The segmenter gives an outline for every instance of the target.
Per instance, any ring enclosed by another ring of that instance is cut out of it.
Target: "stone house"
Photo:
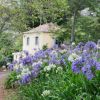
[[[60,28],[56,25],[52,23],[48,23],[41,25],[26,32],[23,32],[23,45],[22,49],[23,51],[26,50],[27,51],[31,54],[33,54],[37,51],[43,48],[44,45],[47,45],[48,48],[50,48],[54,46],[56,42],[55,37],[54,39],[54,34],[51,33],[53,33],[59,29]],[[14,57],[14,60],[18,60],[19,58],[22,54],[22,52],[15,52],[17,53],[13,53]]]

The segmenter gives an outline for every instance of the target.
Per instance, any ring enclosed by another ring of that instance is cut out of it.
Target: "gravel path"
[[[4,83],[7,75],[9,73],[7,72],[0,72],[0,100],[5,100],[5,99],[7,92],[4,87]]]

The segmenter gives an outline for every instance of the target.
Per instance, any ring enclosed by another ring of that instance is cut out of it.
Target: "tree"
[[[21,8],[24,13],[24,14],[26,17],[24,18],[26,22],[26,26],[32,28],[44,23],[51,22],[55,22],[60,24],[65,16],[66,11],[68,8],[68,6],[66,0],[30,0],[32,1],[26,0],[22,0],[20,1],[21,3]]]
[[[10,0],[5,1],[7,0],[1,0],[0,3],[0,60],[2,60],[7,56],[12,54],[12,52],[14,52],[13,46],[14,46],[15,39],[15,35],[18,35],[14,33],[18,32],[17,33],[23,29],[21,25],[24,24],[20,21],[22,20],[19,20],[20,16],[19,12],[20,10],[18,5],[16,1]],[[22,17],[22,14],[21,15]]]
[[[95,10],[96,5],[97,7],[98,1],[96,0],[68,0],[69,8],[70,11],[72,16],[72,23],[71,36],[71,42],[75,41],[75,32],[76,28],[75,27],[77,22],[76,22],[80,15],[80,11],[88,7],[92,10]]]

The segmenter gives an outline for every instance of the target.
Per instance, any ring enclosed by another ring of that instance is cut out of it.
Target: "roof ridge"
[[[50,32],[52,30],[57,30],[58,28],[57,24],[50,22],[51,23],[47,23],[37,26],[39,27],[33,28],[30,30],[26,32],[22,32],[25,33],[29,33],[42,32]]]

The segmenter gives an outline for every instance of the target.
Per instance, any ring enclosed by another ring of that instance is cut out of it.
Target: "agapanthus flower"
[[[49,96],[51,92],[50,90],[44,90],[41,95],[44,97],[45,96]]]
[[[82,60],[77,60],[72,63],[72,68],[73,72],[78,73],[80,73],[82,66],[83,68],[83,64]]]
[[[64,69],[62,67],[57,67],[56,73],[60,72]]]
[[[93,59],[88,59],[87,61],[90,66],[96,66],[97,61],[96,61]]]
[[[59,52],[63,54],[66,53],[68,52],[66,51],[68,50],[64,49]]]
[[[54,55],[56,58],[58,55],[57,51],[53,50],[50,54],[50,55]]]
[[[96,70],[100,70],[100,62],[96,62]]]
[[[81,69],[82,73],[86,76],[88,80],[90,80],[94,77],[95,77],[96,70],[100,70],[100,63],[96,61],[93,59],[88,59],[86,62],[86,59],[83,63],[83,67],[81,67]]]
[[[76,45],[75,42],[72,42],[71,46],[72,44],[72,46]]]
[[[35,54],[33,57],[32,55],[32,60],[35,61],[39,60],[38,59],[38,58]]]
[[[26,56],[30,55],[29,54],[29,52],[25,50],[23,51]]]
[[[60,62],[55,55],[50,55],[49,60],[49,64],[60,64]]]
[[[84,60],[86,61],[90,59],[91,58],[91,54],[89,53],[85,50],[84,50],[81,55]]]
[[[30,68],[23,68],[21,71],[21,73],[17,75],[17,77],[20,81],[20,82],[24,84],[29,82],[30,81],[30,77],[31,73],[29,69]]]
[[[26,74],[22,76],[21,79],[21,83],[24,84],[28,83],[30,80],[30,75],[28,74]]]
[[[44,71],[51,71],[51,69],[55,69],[56,67],[56,65],[55,64],[51,64],[49,65],[44,67]]]
[[[86,65],[81,68],[83,74],[86,74],[87,72],[87,71],[91,70],[91,66],[90,65]]]
[[[17,60],[14,60],[13,63],[14,65],[17,64]]]
[[[29,56],[27,56],[24,58],[22,60],[23,65],[32,64],[32,60],[33,60],[31,56],[27,55]]]
[[[12,72],[14,65],[15,64],[9,64],[8,66],[9,70],[11,70]]]
[[[94,75],[91,70],[88,70],[85,75],[86,75],[87,79],[90,80],[94,77]]]
[[[95,42],[90,41],[86,43],[84,47],[84,50],[96,50],[97,48],[97,46]]]
[[[35,77],[33,78],[37,77],[40,71],[42,64],[42,62],[38,61],[40,62],[33,63],[32,67],[34,68],[31,70],[31,73],[32,77]]]
[[[42,64],[37,63],[39,64],[37,64],[32,68],[36,71],[38,71],[40,69],[41,65]]]
[[[86,43],[84,47],[84,43],[82,43],[82,42],[77,45],[75,49],[74,48],[69,51],[64,49],[63,51],[60,49],[54,49],[54,48],[43,50],[35,51],[37,52],[33,54],[35,55],[31,55],[26,51],[24,51],[24,55],[26,56],[22,56],[19,60],[20,61],[16,61],[9,65],[9,68],[12,70],[16,69],[17,74],[17,78],[19,79],[21,83],[27,83],[38,76],[42,71],[40,70],[45,70],[43,71],[48,72],[52,70],[58,71],[62,70],[62,68],[67,65],[66,61],[69,60],[71,63],[72,61],[72,69],[74,73],[80,73],[80,72],[84,74],[89,80],[95,77],[96,71],[96,70],[100,70],[100,62],[97,62],[96,50],[97,47],[95,43],[90,41]],[[43,67],[44,65],[44,69],[42,69]],[[63,67],[59,67],[59,66],[63,66]]]
[[[50,54],[52,51],[52,49],[47,49],[46,51],[45,49],[45,54]]]
[[[15,64],[13,68],[14,70],[18,70],[19,68],[19,64]]]
[[[84,47],[84,43],[83,42],[79,42],[81,43],[77,43],[79,44],[75,47],[79,48],[83,48]]]
[[[33,69],[31,72],[32,77],[35,78],[38,76],[39,73],[40,72]]]
[[[69,55],[68,60],[72,62],[78,59],[81,59],[81,57],[75,53],[71,53],[73,54]]]
[[[65,59],[62,58],[60,61],[60,64],[63,65],[67,65]]]

